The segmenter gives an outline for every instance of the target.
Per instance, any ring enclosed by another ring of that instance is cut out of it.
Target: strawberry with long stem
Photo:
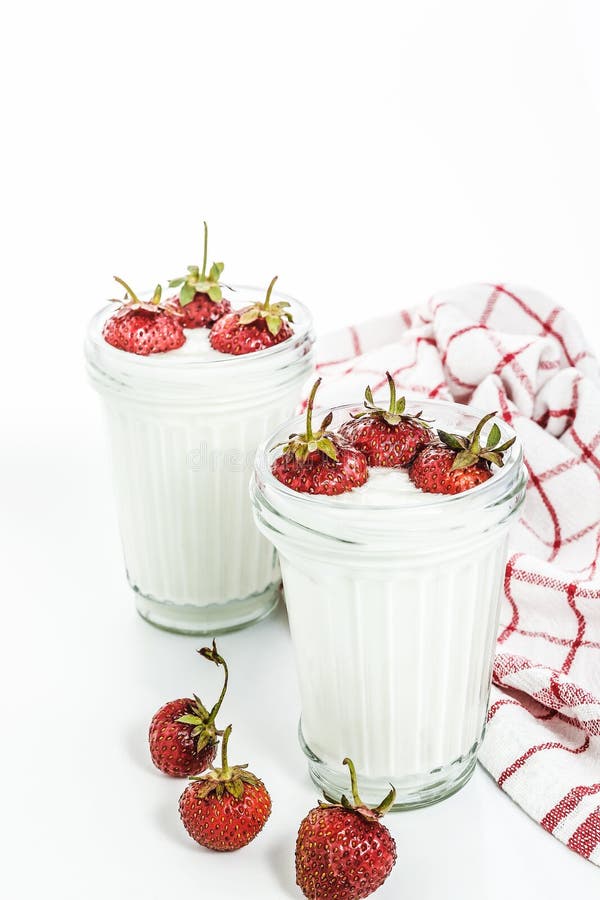
[[[208,225],[204,222],[204,235],[202,268],[196,265],[187,266],[187,275],[176,278],[169,281],[169,288],[180,288],[179,295],[170,301],[174,306],[182,311],[184,328],[210,327],[231,309],[230,301],[223,298],[220,280],[224,267],[224,262],[213,262],[207,273],[208,257]]]
[[[343,436],[328,429],[333,419],[333,415],[330,411],[323,420],[319,429],[314,430],[312,420],[315,397],[321,381],[319,377],[312,388],[306,410],[306,425],[304,433],[290,435],[288,442],[284,444],[282,453],[272,463],[272,473],[281,482],[293,490],[304,493],[334,495],[346,492],[365,483],[368,477],[368,467],[366,458],[359,450],[351,446]]]
[[[179,777],[195,775],[205,771],[215,758],[219,735],[223,733],[217,729],[216,720],[228,687],[229,672],[226,661],[218,652],[215,641],[211,647],[204,647],[197,651],[201,656],[223,669],[224,677],[222,689],[216,702],[209,711],[196,694],[191,698],[183,698],[166,703],[154,716],[151,722],[149,733],[149,741],[152,760],[159,769],[169,775]]]

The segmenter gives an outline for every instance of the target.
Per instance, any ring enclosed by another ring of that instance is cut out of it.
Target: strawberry
[[[171,776],[182,777],[199,774],[207,769],[214,759],[218,742],[218,736],[223,734],[216,729],[215,721],[227,689],[228,679],[228,670],[226,662],[218,653],[214,639],[212,648],[204,647],[198,651],[204,658],[224,668],[224,682],[219,698],[209,713],[200,699],[196,696],[174,700],[161,707],[152,718],[149,731],[149,741],[152,760],[157,768]]]
[[[241,848],[254,839],[264,826],[271,812],[271,799],[263,782],[247,770],[247,765],[229,767],[227,756],[227,746],[231,730],[230,724],[225,731],[222,742],[222,765],[220,769],[212,768],[202,776],[193,779],[181,796],[179,804],[180,815],[185,828],[196,842],[210,849],[221,851],[231,851]]]
[[[321,381],[320,377],[313,386],[306,410],[306,432],[302,434],[292,434],[283,448],[282,454],[273,461],[272,468],[273,475],[281,482],[295,491],[306,493],[332,495],[341,494],[365,483],[368,477],[367,461],[362,452],[350,446],[342,436],[327,430],[333,418],[331,411],[324,419],[319,430],[312,432],[312,415],[315,396]]]
[[[482,418],[472,433],[466,436],[448,433],[438,430],[441,443],[433,443],[421,450],[409,469],[409,475],[414,484],[423,491],[446,494],[457,494],[479,485],[492,477],[491,463],[501,467],[503,463],[503,454],[515,441],[514,437],[499,446],[501,433],[497,424],[492,425],[484,447],[480,442],[482,427],[497,414],[493,412]]]
[[[161,301],[162,288],[158,284],[150,302],[141,301],[131,289],[121,278],[114,276],[116,281],[126,289],[126,297],[121,303],[121,308],[105,322],[102,333],[106,342],[121,350],[144,356],[176,349],[182,346],[186,340],[180,318],[175,311]]]
[[[196,292],[190,302],[186,306],[181,306],[181,298],[172,298],[171,303],[182,311],[182,323],[184,327],[192,329],[202,327],[211,328],[217,321],[232,310],[230,300],[224,298],[219,302],[214,302],[206,292]]]
[[[219,279],[224,269],[224,265],[221,261],[212,264],[208,273],[206,273],[208,232],[207,223],[204,221],[204,245],[202,271],[198,266],[188,266],[188,274],[184,276],[169,281],[169,287],[174,288],[182,286],[179,295],[170,299],[169,304],[182,314],[182,325],[187,328],[210,327],[221,317],[230,311],[231,305],[229,301],[223,298]]]
[[[290,305],[286,300],[271,304],[270,298],[277,276],[272,279],[267,291],[266,298],[262,303],[256,303],[237,311],[232,312],[220,318],[210,332],[210,345],[217,351],[228,354],[243,355],[272,347],[291,337],[293,332],[289,323],[293,321],[292,314],[286,309]]]
[[[374,810],[364,805],[358,793],[355,768],[351,760],[346,758],[343,763],[349,767],[354,805],[344,795],[339,804],[325,795],[326,803],[319,801],[319,805],[310,811],[300,825],[296,845],[296,882],[308,900],[361,900],[377,890],[389,875],[396,861],[396,844],[389,831],[379,820],[394,802],[396,794],[394,787]]]
[[[341,426],[340,432],[353,446],[364,454],[370,466],[389,467],[407,467],[421,448],[432,441],[432,432],[427,422],[421,418],[421,412],[410,415],[405,413],[406,401],[404,397],[396,400],[396,387],[390,372],[385,372],[391,393],[388,410],[375,406],[370,386],[366,388],[364,406],[367,411],[353,414],[350,420]]]

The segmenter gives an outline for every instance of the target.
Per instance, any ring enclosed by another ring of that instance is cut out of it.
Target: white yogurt
[[[403,470],[370,469],[367,484],[334,498],[295,493],[275,480],[270,471],[271,453],[259,450],[252,489],[257,523],[279,552],[302,701],[301,738],[314,780],[335,796],[348,788],[342,760],[347,755],[355,761],[365,800],[381,799],[390,780],[397,788],[399,806],[420,806],[448,795],[464,783],[472,771],[484,727],[505,562],[508,525],[521,502],[524,490],[520,448],[514,445],[504,466],[485,484],[452,498],[418,491]],[[424,414],[445,430],[469,432],[477,420],[466,407],[441,403],[424,403]],[[299,430],[297,422],[288,424],[266,444],[276,444],[281,433]],[[504,441],[513,434],[506,424],[499,421]],[[337,410],[336,421],[348,414]]]
[[[278,596],[279,573],[272,547],[253,526],[247,486],[256,447],[277,424],[294,412],[312,367],[312,338],[310,314],[301,304],[290,299],[295,320],[293,337],[275,347],[243,356],[230,356],[211,349],[208,329],[186,329],[186,343],[175,351],[143,357],[113,348],[102,338],[102,327],[115,308],[105,308],[91,321],[85,352],[92,381],[104,398],[111,442],[119,519],[128,578],[137,596],[138,611],[157,625],[191,633],[215,633],[255,621],[273,608]],[[264,296],[263,290],[240,288],[229,298],[239,307]]]

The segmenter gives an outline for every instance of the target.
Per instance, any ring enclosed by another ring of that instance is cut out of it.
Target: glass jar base
[[[139,614],[144,620],[157,627],[170,632],[192,635],[217,635],[241,629],[256,623],[265,618],[275,609],[279,601],[281,591],[279,582],[274,582],[264,590],[240,599],[235,599],[222,604],[199,605],[187,604],[178,604],[167,601],[161,601],[144,594],[133,584],[131,586],[136,596],[136,607]]]
[[[409,810],[432,805],[449,797],[461,789],[471,779],[477,760],[477,753],[480,742],[477,742],[468,753],[449,764],[427,773],[399,777],[392,775],[375,778],[364,776],[358,771],[358,782],[360,796],[365,803],[371,806],[378,805],[388,792],[392,783],[396,789],[396,801],[391,809],[395,811]],[[299,733],[301,746],[309,761],[308,766],[310,777],[315,785],[333,799],[339,800],[343,794],[349,795],[350,788],[348,771],[345,766],[340,766],[339,771],[331,768],[316,757],[305,742],[300,729]]]

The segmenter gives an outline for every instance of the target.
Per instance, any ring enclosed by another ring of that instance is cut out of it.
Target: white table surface
[[[264,831],[251,845],[232,855],[213,854],[191,842],[179,821],[177,803],[186,781],[164,777],[150,763],[146,732],[151,715],[163,702],[196,691],[210,700],[220,688],[220,673],[194,653],[205,641],[163,633],[142,621],[134,611],[133,598],[124,580],[101,419],[93,395],[53,429],[51,414],[31,431],[23,421],[4,469],[27,473],[27,491],[23,480],[6,478],[5,500],[11,513],[3,539],[7,572],[1,654],[4,734],[0,747],[4,778],[1,807],[7,831],[3,849],[10,848],[2,873],[11,900],[42,896],[63,899],[205,897],[210,888],[220,898],[296,898],[293,855],[297,825],[318,798],[296,738],[299,705],[287,622],[283,608],[258,626],[220,638],[219,647],[231,665],[230,689],[221,721],[235,725],[230,745],[232,761],[247,762],[265,780],[273,799],[273,813]],[[457,900],[544,897],[551,898],[599,891],[600,873],[530,821],[479,767],[470,783],[457,795],[432,808],[387,816],[387,822],[397,841],[399,862],[377,897]]]
[[[284,614],[219,642],[232,667],[231,690],[223,713],[233,721],[232,756],[251,763],[271,789],[275,810],[262,836],[236,855],[214,855],[192,844],[178,822],[177,799],[184,784],[161,776],[150,764],[145,737],[150,716],[163,701],[200,689],[217,690],[219,675],[193,653],[200,641],[162,634],[139,620],[124,580],[99,404],[83,379],[81,346],[84,325],[104,297],[115,296],[110,273],[117,272],[139,288],[173,276],[199,257],[202,218],[211,224],[210,258],[224,259],[232,282],[263,284],[277,271],[281,286],[312,306],[319,332],[425,300],[434,291],[480,278],[532,284],[573,310],[598,350],[598,254],[600,57],[597,51],[599,4],[508,0],[500,7],[466,0],[395,4],[307,3],[146,3],[103,0],[102,5],[34,0],[9,7],[0,64],[11,90],[4,91],[3,194],[2,414],[0,418],[0,536],[2,604],[0,667],[2,706],[0,817],[4,825],[0,893],[9,900],[148,900],[152,898],[300,898],[294,884],[293,853],[297,824],[317,799],[296,740],[298,700]],[[389,817],[400,857],[392,877],[376,897],[409,900],[509,900],[598,896],[600,873],[530,821],[481,769],[466,788],[441,806]]]

